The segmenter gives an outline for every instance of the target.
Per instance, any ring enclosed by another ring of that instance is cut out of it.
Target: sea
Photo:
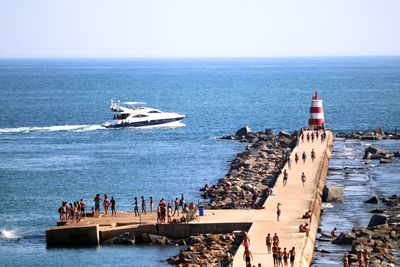
[[[189,201],[200,201],[200,187],[213,184],[227,172],[230,160],[245,147],[241,143],[219,140],[221,136],[231,134],[241,127],[249,125],[254,132],[267,129],[293,131],[307,125],[311,97],[316,89],[323,100],[326,126],[336,131],[370,130],[379,127],[393,131],[400,127],[400,57],[327,57],[323,58],[280,58],[134,59],[0,59],[0,266],[168,266],[165,260],[179,252],[179,247],[146,245],[48,249],[45,242],[45,229],[56,224],[61,200],[71,202],[84,198],[89,207],[93,206],[93,197],[98,193],[116,197],[118,211],[132,211],[134,196],[172,199],[183,193]],[[106,129],[100,125],[112,117],[109,107],[111,99],[126,101],[140,101],[163,111],[177,112],[188,116],[182,122],[169,127]],[[353,198],[359,201],[370,195],[372,191],[386,189],[398,181],[399,165],[395,162],[391,167],[375,166],[367,181],[359,185],[356,179],[346,187],[345,212],[328,214],[321,222],[328,230],[337,216],[342,216],[340,230],[350,229],[353,224],[365,224],[368,218],[349,218],[353,209],[364,209],[351,203]],[[363,144],[341,142],[335,149],[358,155]],[[334,266],[336,260],[323,254],[316,254],[316,262],[328,262]],[[385,146],[389,149],[400,147],[397,142],[386,142]],[[345,165],[352,162],[338,162]]]

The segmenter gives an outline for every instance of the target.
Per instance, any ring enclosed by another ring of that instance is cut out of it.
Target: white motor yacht
[[[168,124],[170,123],[179,121],[185,118],[187,116],[176,113],[170,112],[163,112],[157,109],[145,107],[146,103],[140,102],[125,102],[115,101],[111,100],[110,110],[115,114],[112,120],[106,122],[101,126],[108,128],[131,127],[142,127],[160,125]]]

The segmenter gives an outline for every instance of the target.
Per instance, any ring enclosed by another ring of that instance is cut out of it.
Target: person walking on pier
[[[184,208],[185,200],[184,194],[181,194],[180,205],[181,209],[182,207],[182,212],[184,212]]]
[[[295,162],[297,165],[299,158],[299,157],[296,151],[295,156]]]
[[[139,211],[138,200],[136,196],[134,199],[134,212],[135,216],[139,216]]]
[[[293,248],[289,251],[289,258],[291,266],[292,267],[294,267],[295,257],[296,253],[295,252],[295,247],[291,247]]]
[[[268,233],[266,238],[266,242],[267,250],[268,254],[271,254],[272,243],[272,239],[270,235],[270,233]]]
[[[285,168],[283,175],[283,186],[286,186],[287,184],[288,176],[288,174]]]
[[[244,233],[243,241],[242,243],[245,248],[248,248],[250,245],[250,239],[247,234],[247,233],[248,232]]]
[[[278,247],[274,244],[272,248],[273,265],[275,267],[276,267],[277,263],[277,253]]]
[[[277,205],[277,221],[279,221],[280,220],[281,210],[280,206],[283,204],[279,203]]]
[[[286,248],[287,247],[284,247],[283,254],[283,262],[285,267],[289,266],[288,265],[289,254]]]
[[[307,156],[305,152],[305,151],[303,151],[302,156],[303,163],[304,165],[307,158]]]
[[[308,131],[307,136],[307,142],[311,141],[310,140],[310,135]]]
[[[301,136],[302,143],[304,143],[304,133],[302,133]]]
[[[110,202],[111,206],[111,210],[112,214],[111,216],[116,216],[116,201],[113,195]]]
[[[141,195],[141,203],[142,211],[141,209],[142,214],[146,214],[146,202],[143,195],[142,197]]]
[[[274,246],[278,247],[279,245],[279,236],[278,238],[277,233],[275,233],[272,240],[273,240],[273,246]]]
[[[305,187],[306,177],[304,173],[304,171],[301,176],[301,180],[303,185],[303,189]]]
[[[312,149],[311,154],[311,158],[313,163],[315,159],[316,158],[314,149]]]
[[[154,204],[152,196],[150,196],[150,212],[152,213],[153,212]]]
[[[291,157],[289,155],[287,162],[289,170],[290,168],[291,170],[292,161]]]
[[[248,247],[246,247],[243,255],[243,259],[244,259],[246,263],[246,267],[251,267],[251,260],[253,260],[252,254]]]

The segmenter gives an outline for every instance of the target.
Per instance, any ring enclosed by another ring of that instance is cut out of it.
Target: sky
[[[115,57],[119,58],[130,57],[264,57],[400,55],[400,1],[395,0],[208,0],[0,0],[0,58],[51,57]]]

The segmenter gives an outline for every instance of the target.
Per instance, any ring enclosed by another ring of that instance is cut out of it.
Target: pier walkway
[[[307,142],[306,137],[303,143],[300,139],[298,145],[291,154],[292,164],[290,169],[286,164],[284,168],[288,173],[288,181],[286,186],[283,186],[283,172],[278,178],[275,188],[275,195],[268,198],[263,207],[265,209],[255,210],[206,210],[207,215],[201,218],[201,223],[236,222],[253,222],[248,234],[250,238],[250,248],[253,258],[252,265],[257,266],[258,262],[265,266],[273,266],[273,261],[272,254],[267,254],[267,249],[265,240],[268,233],[272,236],[276,233],[279,237],[280,241],[279,245],[282,249],[286,247],[288,251],[295,246],[296,254],[295,266],[309,266],[312,259],[321,206],[320,202],[322,189],[325,182],[327,165],[330,154],[330,147],[332,143],[332,133],[327,131],[327,137],[323,143],[320,139],[313,142]],[[234,258],[234,267],[246,266],[243,259],[244,247],[241,245]],[[308,237],[303,233],[299,233],[299,225],[308,222],[311,226],[311,230]],[[310,219],[301,219],[302,215],[310,208],[313,214],[310,224]],[[281,212],[280,221],[277,221],[277,203],[282,203]],[[301,177],[303,171],[307,178],[304,189],[302,184]],[[313,148],[317,157],[313,162],[311,159],[311,151]],[[307,158],[304,164],[301,158],[303,151],[307,154]],[[299,156],[299,162],[296,164],[293,157],[296,152]]]

